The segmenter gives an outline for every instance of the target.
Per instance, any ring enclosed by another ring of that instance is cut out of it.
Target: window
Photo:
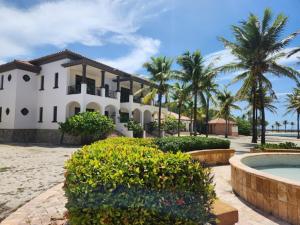
[[[44,90],[44,76],[41,76],[40,81],[41,82],[40,85],[40,90]]]
[[[53,121],[51,122],[57,122],[57,106],[54,106],[53,109]]]
[[[24,76],[23,74],[23,79],[25,82],[29,82],[30,80],[30,76],[26,74]]]
[[[26,108],[23,108],[21,111],[22,115],[26,116],[29,112],[30,111]]]
[[[2,122],[2,107],[0,107],[0,122]]]
[[[4,80],[4,75],[1,75],[1,81],[0,86],[0,90],[3,90]]]
[[[58,75],[60,74],[56,73],[55,72],[54,84],[54,88],[58,88]]]
[[[11,73],[10,75],[9,73],[7,80],[8,78],[9,83],[11,81],[12,77]]]
[[[37,122],[42,123],[43,121],[43,107],[40,107],[39,110],[39,121]]]

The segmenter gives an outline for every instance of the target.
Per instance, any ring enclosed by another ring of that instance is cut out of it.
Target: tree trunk
[[[252,117],[252,141],[250,142],[255,143],[257,143],[257,126],[256,121],[257,123],[256,116],[256,92],[255,94],[256,89],[256,85],[255,84],[252,88]]]
[[[193,107],[191,107],[190,118],[190,136],[192,136],[193,122]]]
[[[159,93],[158,99],[159,103],[159,107],[158,122],[158,134],[160,138],[161,136],[161,115],[162,101],[162,94],[160,91]]]
[[[180,135],[180,129],[181,115],[181,104],[179,104],[178,111],[178,138]]]
[[[197,90],[194,90],[194,121],[193,126],[194,136],[197,136],[196,124],[197,120]]]
[[[207,99],[206,114],[206,137],[208,137],[208,129],[209,115],[209,95],[207,95]]]
[[[228,138],[228,119],[226,116],[225,121],[225,138]]]
[[[261,144],[265,144],[265,118],[264,101],[264,96],[262,82],[262,76],[260,73],[259,78],[259,96],[260,100],[261,116]]]
[[[297,138],[300,139],[300,129],[299,124],[300,116],[300,112],[297,111],[297,129],[298,135],[297,133]]]

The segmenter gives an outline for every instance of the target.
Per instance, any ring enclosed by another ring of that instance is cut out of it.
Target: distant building
[[[209,121],[209,133],[212,134],[221,135],[225,135],[226,122],[225,120],[221,118],[217,118]],[[231,121],[228,121],[228,135],[231,136],[238,136],[238,130],[237,123],[233,121],[229,120]]]

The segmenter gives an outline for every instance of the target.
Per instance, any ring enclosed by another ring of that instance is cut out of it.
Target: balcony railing
[[[77,94],[81,93],[81,86],[75,85],[70,85],[72,86],[68,86],[68,94]]]
[[[105,97],[113,98],[116,99],[117,97],[117,92],[115,91],[110,90],[105,92]]]
[[[141,97],[135,96],[133,98],[133,102],[136,103],[141,103]]]

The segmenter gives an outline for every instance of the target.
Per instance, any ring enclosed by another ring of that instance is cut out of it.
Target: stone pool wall
[[[268,175],[245,165],[241,162],[241,159],[250,155],[250,153],[242,156],[236,156],[230,159],[231,169],[231,184],[234,192],[242,198],[259,209],[271,214],[292,224],[300,224],[300,183],[287,181],[287,179],[276,177],[272,175]]]

